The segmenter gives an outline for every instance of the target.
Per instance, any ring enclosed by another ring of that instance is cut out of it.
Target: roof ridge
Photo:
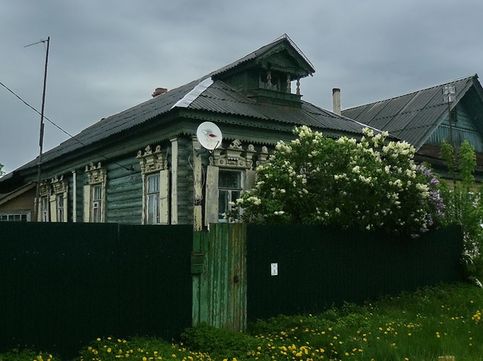
[[[386,102],[391,100],[396,99],[413,94],[439,87],[452,83],[459,82],[459,81],[473,79],[478,77],[479,76],[475,73],[476,74],[455,79],[456,80],[449,81],[431,86],[425,87],[414,91],[410,91],[406,93],[397,96],[386,98],[371,102],[344,109],[343,111],[350,110],[354,110],[361,107],[365,107],[374,104],[382,102]]]
[[[302,100],[303,104],[308,104],[316,108],[324,113],[334,117],[334,118],[351,122],[359,125],[363,127],[369,128],[376,131],[381,133],[383,131],[379,129],[364,123],[360,122],[356,120],[343,115],[339,115],[337,114],[312,103]]]
[[[315,70],[313,65],[302,51],[288,35],[285,33],[280,36],[274,40],[267,44],[261,46],[255,50],[217,69],[207,75],[212,77],[216,75],[221,74],[235,67],[248,61],[252,60],[258,56],[266,50],[275,45],[284,41],[287,41],[289,44],[312,69],[314,72]]]

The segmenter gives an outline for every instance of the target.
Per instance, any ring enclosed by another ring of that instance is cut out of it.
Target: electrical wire
[[[34,107],[25,100],[19,95],[6,85],[0,81],[0,85],[13,95],[25,105],[36,113],[42,116],[42,114]],[[84,146],[88,146],[80,140],[75,136],[71,134],[53,121],[44,115],[44,119],[46,120],[55,127],[75,141]],[[128,171],[135,172],[132,166],[129,168],[115,161],[111,160],[111,162]],[[110,160],[107,156],[101,153],[98,154],[105,160]]]

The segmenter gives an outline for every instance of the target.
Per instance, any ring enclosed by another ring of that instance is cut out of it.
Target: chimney
[[[152,96],[153,98],[163,94],[167,93],[168,89],[164,88],[163,88],[157,87],[159,88],[156,88],[152,94]]]
[[[340,89],[338,88],[334,88],[332,89],[333,105],[333,113],[338,114],[336,115],[341,115],[341,104]]]

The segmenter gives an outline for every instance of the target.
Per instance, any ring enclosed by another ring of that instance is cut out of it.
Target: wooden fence
[[[397,238],[381,234],[337,230],[318,226],[221,224],[211,225],[211,231],[193,232],[192,226],[134,226],[114,224],[88,224],[0,223],[0,351],[17,346],[34,346],[68,355],[74,353],[90,340],[107,335],[120,336],[151,335],[170,339],[177,336],[184,328],[204,322],[217,327],[244,331],[248,321],[280,314],[315,313],[342,302],[355,302],[444,282],[453,282],[463,279],[460,258],[462,250],[462,234],[459,227],[451,227],[426,234],[419,238]]]
[[[245,330],[246,321],[283,314],[312,313],[320,312],[331,306],[348,302],[358,302],[404,291],[412,291],[419,287],[462,280],[463,274],[460,259],[462,251],[462,231],[456,226],[427,233],[418,238],[396,237],[385,234],[370,232],[344,231],[318,226],[296,225],[266,225],[216,224],[211,226],[210,232],[195,232],[192,261],[193,279],[193,324],[205,322],[211,325],[236,330]]]

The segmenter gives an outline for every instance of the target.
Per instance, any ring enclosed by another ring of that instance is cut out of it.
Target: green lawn
[[[414,293],[401,295],[362,306],[347,305],[340,308],[335,308],[318,315],[282,316],[252,324],[248,332],[244,334],[223,331],[204,326],[187,330],[183,337],[183,343],[173,344],[154,339],[96,339],[89,347],[82,350],[80,360],[90,361],[125,360],[234,360],[340,360],[416,360],[426,361],[435,360],[442,355],[454,355],[457,361],[472,361],[483,360],[483,289],[467,284],[457,284],[425,289]],[[35,353],[0,354],[0,361],[21,360],[49,360],[48,354],[43,354],[41,359]],[[61,360],[51,356],[50,361]]]

